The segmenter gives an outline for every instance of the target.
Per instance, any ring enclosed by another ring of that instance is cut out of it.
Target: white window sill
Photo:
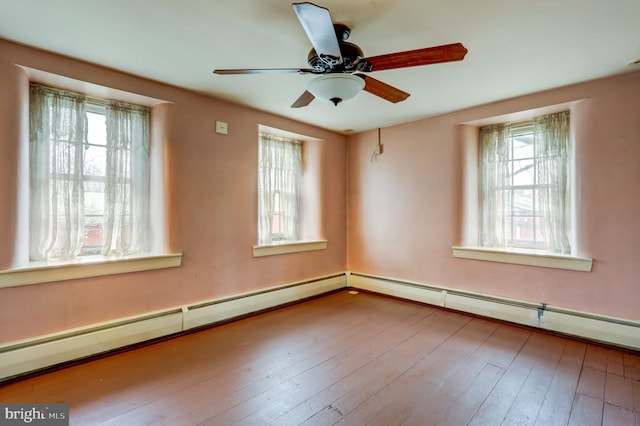
[[[567,255],[548,254],[544,252],[532,250],[524,250],[508,249],[504,250],[496,249],[490,249],[482,247],[452,247],[453,253],[453,257],[458,258],[523,265],[579,271],[586,272],[590,272],[592,268],[592,259]]]
[[[259,257],[284,254],[318,250],[322,250],[327,248],[328,241],[324,240],[315,240],[311,241],[285,241],[269,245],[253,246],[253,257]]]
[[[85,256],[70,262],[32,262],[27,265],[0,271],[0,288],[42,283],[65,280],[135,272],[181,266],[181,254],[156,254],[148,253],[143,255],[124,257]]]

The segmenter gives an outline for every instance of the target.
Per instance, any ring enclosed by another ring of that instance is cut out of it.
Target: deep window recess
[[[119,102],[90,99],[80,94],[33,84],[30,90],[30,167],[31,181],[30,260],[67,260],[86,255],[129,255],[148,251],[147,235],[148,221],[148,178],[149,108]]]
[[[285,138],[264,133],[259,134],[258,179],[258,245],[267,245],[276,242],[299,240],[300,229],[300,207],[302,172],[302,143],[293,139]]]
[[[538,118],[526,123],[487,126],[480,129],[481,147],[481,189],[482,211],[481,246],[495,248],[517,248],[536,249],[554,253],[569,254],[571,250],[570,243],[570,208],[569,161],[570,157],[569,112],[563,112]]]

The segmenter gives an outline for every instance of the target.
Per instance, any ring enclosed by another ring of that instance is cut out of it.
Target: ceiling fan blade
[[[297,108],[304,107],[310,104],[315,98],[315,96],[311,93],[309,91],[305,91],[291,106],[291,108]]]
[[[310,41],[319,57],[327,57],[339,64],[342,62],[342,58],[340,49],[329,10],[308,2],[296,3],[292,4],[293,9],[297,16]]]
[[[468,50],[460,43],[451,44],[414,50],[369,57],[362,59],[357,62],[367,61],[371,66],[370,71],[376,71],[417,66],[447,62],[463,60]]]
[[[271,69],[217,69],[213,71],[214,74],[223,75],[229,75],[252,74],[277,74],[294,73],[301,74],[316,73],[314,69],[308,68],[273,68]]]
[[[388,84],[364,74],[354,74],[359,77],[363,78],[365,82],[364,90],[370,93],[393,103],[397,103],[403,101],[408,98],[410,94]]]

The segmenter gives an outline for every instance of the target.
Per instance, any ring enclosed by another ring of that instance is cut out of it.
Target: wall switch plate
[[[228,133],[228,124],[225,122],[220,121],[216,121],[216,133],[218,134],[227,135]]]

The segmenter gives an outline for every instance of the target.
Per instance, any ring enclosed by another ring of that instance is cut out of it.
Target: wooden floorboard
[[[110,356],[0,386],[0,403],[69,403],[72,425],[365,425],[625,425],[640,426],[640,355],[565,338],[535,330],[378,295],[343,291],[305,302]]]

